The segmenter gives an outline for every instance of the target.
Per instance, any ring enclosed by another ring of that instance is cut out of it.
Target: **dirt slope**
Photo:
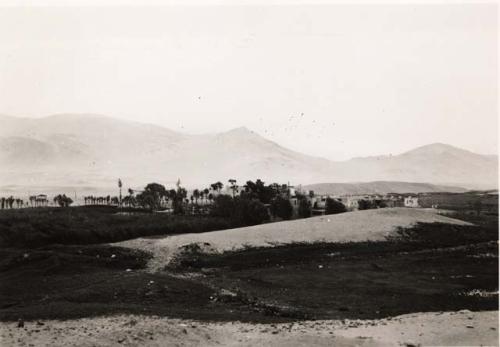
[[[239,249],[249,246],[258,247],[267,247],[279,244],[285,244],[301,242],[344,242],[375,241],[383,240],[399,227],[408,227],[417,223],[444,223],[464,225],[468,223],[437,214],[437,210],[400,208],[381,209],[358,211],[335,215],[321,216],[304,219],[267,224],[249,227],[196,234],[186,234],[166,237],[157,239],[143,238],[117,243],[116,245],[150,251],[154,256],[149,265],[151,270],[162,269],[183,246],[196,243],[206,251],[211,252],[220,252]]]

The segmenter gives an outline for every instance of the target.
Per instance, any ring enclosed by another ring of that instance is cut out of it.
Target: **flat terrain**
[[[217,346],[275,346],[279,347],[302,346],[334,346],[343,347],[358,346],[365,347],[414,346],[493,346],[498,345],[498,311],[475,312],[465,311],[444,313],[439,312],[419,313],[378,320],[355,320],[299,321],[287,323],[255,324],[236,322],[212,322],[174,319],[154,316],[135,315],[89,318],[62,321],[58,320],[46,320],[42,322],[28,322],[24,328],[17,328],[15,323],[6,323],[0,326],[0,340],[3,346],[80,346],[84,347],[99,346],[149,346],[153,347],[174,346],[198,346],[202,347]]]
[[[445,344],[498,344],[498,217],[462,215],[454,219],[423,210],[387,209],[312,218],[309,229],[303,230],[314,243],[294,242],[299,230],[307,224],[303,220],[195,235],[171,236],[175,239],[186,237],[182,243],[175,240],[175,253],[162,256],[161,251],[169,248],[146,248],[152,245],[164,244],[170,239],[143,239],[108,245],[51,245],[35,248],[0,248],[0,313],[2,342],[6,345],[50,345],[65,345],[70,341],[80,341],[82,345],[139,345],[235,345],[352,345],[383,346],[404,343]],[[257,246],[247,247],[245,239],[239,243],[243,230],[247,233],[254,231]],[[287,242],[271,247],[268,236],[276,237],[279,232]],[[17,328],[16,320],[25,320],[26,328]],[[348,219],[353,227],[349,234]],[[222,244],[223,236],[231,239]]]

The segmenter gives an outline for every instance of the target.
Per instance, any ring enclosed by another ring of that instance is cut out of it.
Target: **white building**
[[[409,197],[405,197],[404,202],[404,206],[406,207],[415,208],[419,207],[418,197],[407,196]]]

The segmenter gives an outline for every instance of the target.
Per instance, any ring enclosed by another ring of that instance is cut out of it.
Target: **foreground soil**
[[[306,321],[272,324],[252,324],[239,322],[223,323],[212,323],[200,321],[171,319],[154,316],[123,315],[110,317],[89,318],[64,321],[50,320],[27,322],[24,328],[18,328],[16,323],[0,323],[0,341],[3,346],[224,346],[340,346],[430,346],[498,346],[498,311],[482,312],[465,311],[446,313],[437,312],[413,314],[378,320],[350,320]]]

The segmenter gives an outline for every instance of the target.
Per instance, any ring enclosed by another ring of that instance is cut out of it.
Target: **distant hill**
[[[244,127],[217,134],[197,135],[182,134],[159,126],[125,121],[97,115],[65,114],[36,119],[0,116],[0,186],[41,187],[114,187],[119,176],[127,186],[141,186],[148,182],[155,181],[169,185],[180,179],[187,186],[206,185],[217,180],[225,182],[231,177],[241,182],[251,179],[261,178],[266,182],[290,182],[294,184],[311,184],[317,182],[356,182],[389,181],[414,182],[482,189],[497,188],[498,157],[477,154],[444,144],[430,144],[399,155],[359,158],[338,162],[299,153],[283,147]]]
[[[321,183],[302,186],[303,190],[313,190],[316,194],[329,195],[346,195],[369,194],[405,193],[447,192],[459,193],[467,191],[467,189],[453,186],[443,186],[424,183],[401,182],[391,181],[378,181],[374,182],[352,183]]]

